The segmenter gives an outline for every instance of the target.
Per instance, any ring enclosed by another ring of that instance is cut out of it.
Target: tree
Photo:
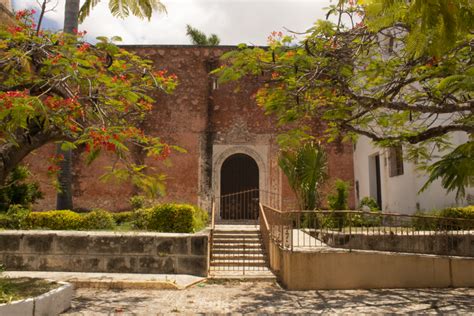
[[[291,188],[295,192],[302,210],[315,210],[319,205],[320,201],[319,190],[327,175],[327,159],[326,155],[320,146],[312,141],[296,149],[287,149],[282,152],[279,159],[279,166],[286,175]]]
[[[48,143],[63,141],[62,150],[84,147],[87,163],[91,162],[103,152],[115,154],[116,160],[105,178],[114,177],[120,180],[129,180],[150,194],[157,194],[162,187],[162,176],[149,167],[135,164],[131,156],[131,148],[138,145],[147,156],[160,160],[166,159],[174,147],[166,144],[157,137],[148,135],[138,127],[146,114],[152,109],[154,100],[148,95],[157,88],[167,93],[172,92],[177,83],[176,75],[167,75],[166,70],[154,71],[151,62],[116,46],[106,38],[100,37],[98,44],[94,46],[83,41],[83,34],[53,33],[36,29],[32,17],[33,11],[21,11],[16,14],[19,24],[0,31],[0,187],[4,184],[8,175],[30,152]],[[64,157],[53,155],[48,172],[54,176],[58,171],[57,163]]]
[[[58,174],[58,178],[57,209],[73,209],[72,186],[72,154],[71,150],[61,151],[61,144],[58,144],[57,151],[57,155],[61,155],[65,158],[59,163],[61,168]],[[153,10],[157,10],[163,12],[167,11],[164,6],[159,0],[142,0],[138,1],[118,0],[109,0],[109,8],[113,15],[122,18],[128,17],[130,10],[134,16],[150,19]],[[82,22],[89,15],[92,8],[98,4],[101,0],[86,0],[80,9],[80,0],[66,0],[65,9],[64,32],[72,34],[76,30],[77,32],[79,22]],[[48,1],[44,0],[43,5],[43,13],[47,2]]]
[[[395,25],[404,25],[408,32],[406,39],[406,50],[411,53],[416,57],[424,55],[440,57],[444,53],[456,46],[457,41],[461,40],[474,29],[474,6],[472,0],[415,0],[411,1],[401,0],[360,0],[359,2],[366,4],[365,8],[366,14],[365,18],[371,30],[375,31]]]
[[[186,26],[187,33],[186,33],[189,37],[190,38],[193,45],[210,46],[215,46],[219,45],[220,41],[219,37],[215,34],[211,34],[210,36],[206,36],[203,32],[189,25]]]
[[[339,140],[355,140],[359,134],[369,137],[379,146],[387,147],[403,145],[408,149],[408,157],[426,166],[432,157],[433,146],[443,151],[450,147],[449,133],[459,131],[474,135],[474,102],[472,95],[474,84],[474,71],[472,53],[474,46],[473,34],[464,33],[449,50],[442,52],[440,56],[422,55],[418,56],[407,48],[407,43],[413,35],[406,24],[394,22],[381,28],[365,24],[365,8],[350,1],[341,1],[330,9],[339,15],[337,23],[319,20],[308,31],[304,40],[294,44],[294,37],[275,32],[269,37],[269,48],[249,47],[243,44],[236,50],[223,55],[223,59],[228,64],[216,70],[221,82],[240,79],[245,76],[265,74],[267,82],[256,94],[257,101],[268,113],[275,114],[282,124],[297,121],[302,125],[309,120],[323,122],[326,127],[324,139],[330,141]],[[474,176],[472,168],[449,179],[446,189],[457,190],[458,196],[462,196],[464,187],[473,182]],[[344,26],[342,16],[348,16],[351,26]]]

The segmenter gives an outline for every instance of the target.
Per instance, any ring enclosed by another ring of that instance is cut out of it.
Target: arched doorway
[[[220,205],[221,219],[228,220],[249,220],[258,218],[259,178],[259,169],[257,164],[253,158],[245,154],[238,153],[230,156],[226,159],[222,165],[221,172],[221,181],[220,185],[221,191]]]

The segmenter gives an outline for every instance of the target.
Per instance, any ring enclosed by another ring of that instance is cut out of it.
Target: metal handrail
[[[269,228],[269,239],[276,243],[279,247],[291,250],[295,247],[314,248],[329,247],[400,252],[421,253],[474,257],[474,248],[471,241],[474,240],[474,220],[467,219],[377,212],[357,211],[352,210],[344,211],[317,210],[313,211],[282,211],[260,203],[260,209],[263,219],[259,222]]]

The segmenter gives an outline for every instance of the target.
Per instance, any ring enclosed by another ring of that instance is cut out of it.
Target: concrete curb
[[[61,286],[37,297],[16,301],[8,304],[0,304],[0,315],[19,316],[41,316],[58,315],[71,307],[71,302],[73,295],[73,285],[66,282],[56,282],[61,285]]]
[[[172,282],[166,281],[135,281],[129,280],[125,281],[111,280],[78,280],[70,279],[69,282],[73,284],[77,288],[83,288],[106,289],[142,289],[165,290],[177,290],[181,289],[177,284]]]

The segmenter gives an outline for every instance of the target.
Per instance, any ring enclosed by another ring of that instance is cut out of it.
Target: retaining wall
[[[268,256],[271,268],[277,275],[282,284],[289,290],[347,289],[396,288],[432,288],[455,287],[474,287],[474,258],[387,252],[323,248],[303,251],[296,251],[282,250],[275,243],[270,242],[268,248]]]
[[[0,235],[0,262],[4,264],[8,270],[53,271],[128,273],[183,274],[206,276],[208,269],[208,232],[189,234],[133,232],[122,233],[112,232],[82,232],[60,231],[2,231]]]

